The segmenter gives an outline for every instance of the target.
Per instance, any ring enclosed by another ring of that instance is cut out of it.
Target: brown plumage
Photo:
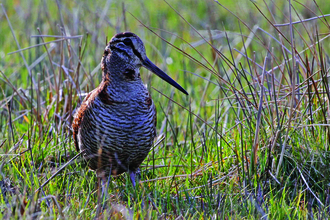
[[[98,87],[88,94],[81,105],[76,112],[72,125],[74,142],[77,151],[85,150],[84,157],[88,162],[90,168],[106,175],[117,175],[127,171],[129,172],[133,184],[135,187],[135,174],[139,166],[147,156],[152,145],[156,134],[156,109],[149,93],[147,89],[144,85],[140,77],[140,67],[142,66],[148,69],[187,95],[187,93],[182,87],[157,67],[147,58],[143,43],[138,36],[130,32],[126,32],[115,35],[106,46],[101,63],[102,71],[102,82]]]

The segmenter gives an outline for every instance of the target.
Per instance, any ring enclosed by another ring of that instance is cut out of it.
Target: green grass
[[[324,0],[313,2],[292,2],[291,12],[287,1],[264,2],[260,1],[197,1],[127,1],[4,1],[0,13],[0,137],[0,219],[60,218],[73,219],[98,218],[159,219],[284,219],[329,218],[330,204],[330,164],[329,81],[329,17],[277,28],[272,25],[297,21],[330,13],[330,5]],[[97,87],[101,79],[100,61],[106,43],[114,34],[126,30],[134,32],[144,40],[149,58],[172,77],[188,91],[189,96],[185,96],[146,70],[141,68],[143,81],[147,84],[157,108],[157,129],[159,138],[165,137],[149,154],[141,167],[141,182],[133,189],[127,174],[108,179],[105,187],[82,158],[75,150],[70,129],[74,111],[81,101],[79,94],[88,92]],[[47,44],[48,54],[44,45],[25,50],[20,53],[8,54],[14,51],[61,38],[31,36],[40,34],[67,36],[64,40]],[[296,61],[292,63],[292,51],[296,54]]]

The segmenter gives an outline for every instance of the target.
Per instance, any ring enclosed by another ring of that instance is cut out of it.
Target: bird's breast
[[[107,84],[102,84],[99,88],[95,90],[83,104],[84,111],[80,118],[77,139],[78,145],[80,150],[85,150],[85,157],[91,158],[89,166],[93,169],[100,167],[99,160],[102,165],[117,167],[117,172],[125,171],[128,166],[138,167],[138,166],[148,154],[156,134],[156,111],[152,100],[148,92],[145,87],[137,91],[134,94],[129,91],[125,93],[121,92],[117,89],[107,88]]]

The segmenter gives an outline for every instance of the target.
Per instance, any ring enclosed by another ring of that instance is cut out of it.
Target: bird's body
[[[74,116],[74,120],[72,125],[75,144],[77,151],[84,151],[84,157],[89,163],[89,167],[94,170],[100,171],[104,174],[118,175],[129,170],[134,186],[135,184],[134,176],[139,166],[147,156],[153,144],[153,141],[156,135],[156,112],[154,104],[148,91],[141,80],[139,71],[141,66],[146,67],[173,85],[184,91],[183,89],[153,64],[146,56],[144,46],[141,40],[133,33],[127,32],[115,35],[111,40],[105,49],[101,64],[103,73],[102,83],[94,90],[88,94]]]
[[[138,81],[134,86],[126,88],[118,85],[114,85],[106,79],[99,87],[91,92],[85,99],[82,105],[83,111],[75,117],[76,124],[81,117],[80,124],[76,138],[76,146],[79,146],[81,151],[85,149],[85,158],[89,157],[89,165],[93,170],[100,169],[111,172],[111,174],[116,175],[129,170],[135,171],[148,154],[156,134],[156,113],[154,104],[147,90],[143,84]],[[99,154],[103,156],[97,159]],[[111,93],[111,96],[106,95]]]

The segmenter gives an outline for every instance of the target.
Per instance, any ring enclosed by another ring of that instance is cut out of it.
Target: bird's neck
[[[113,99],[114,99],[118,101],[127,102],[131,100],[144,100],[148,94],[148,91],[140,77],[137,77],[132,80],[128,79],[125,78],[127,77],[121,77],[116,74],[116,75],[106,73],[108,74],[103,74],[103,82],[107,82],[108,86],[107,87],[107,93],[112,95]],[[135,70],[139,72],[139,69]]]

